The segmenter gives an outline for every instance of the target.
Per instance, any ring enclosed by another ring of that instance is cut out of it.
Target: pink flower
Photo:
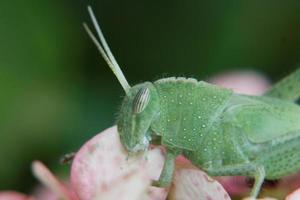
[[[5,192],[0,192],[0,200],[33,200],[33,198],[27,196],[13,191],[7,191]]]
[[[295,191],[294,192],[287,196],[286,200],[299,200],[300,198],[300,189],[299,189]]]
[[[191,165],[182,167],[178,163],[173,185],[168,189],[152,187],[150,181],[158,179],[162,169],[164,160],[163,151],[158,147],[153,148],[146,153],[133,158],[128,157],[120,142],[116,127],[112,127],[94,137],[83,146],[75,157],[71,172],[71,183],[80,200],[105,199],[105,200],[114,199],[118,199],[123,200],[127,199],[164,200],[169,193],[172,199],[203,199],[207,197],[203,195],[215,194],[212,199],[230,199],[228,195],[222,187],[217,181],[213,181],[204,173],[196,169],[191,167]],[[193,194],[189,191],[195,191]]]
[[[252,95],[260,95],[264,93],[270,85],[270,83],[266,78],[266,77],[261,74],[254,71],[228,71],[228,72],[213,76],[208,81],[217,85],[219,85],[223,87],[232,89],[235,93],[247,94]]]
[[[151,180],[157,180],[162,170],[164,159],[163,151],[158,146],[143,154],[133,157],[128,157],[127,153],[123,148],[120,142],[116,127],[114,126],[97,135],[87,142],[77,153],[72,165],[71,172],[71,187],[67,187],[52,174],[41,162],[37,161],[33,162],[32,167],[34,175],[48,188],[54,193],[57,200],[59,198],[67,200],[112,200],[116,199],[121,200],[164,200],[170,194],[170,199],[205,199],[209,198],[215,200],[230,199],[229,196],[218,182],[210,178],[203,172],[189,165],[182,166],[178,163],[173,185],[169,188],[159,188],[151,186]],[[28,197],[23,195],[17,196],[12,193],[1,193],[0,198],[8,199],[7,195],[13,200],[28,200]],[[41,196],[39,200],[45,200]]]

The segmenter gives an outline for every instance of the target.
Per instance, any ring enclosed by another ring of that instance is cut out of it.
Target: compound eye
[[[141,88],[138,92],[134,99],[133,106],[133,113],[137,114],[142,112],[146,107],[149,102],[150,98],[150,91],[149,89],[145,87],[146,88]]]

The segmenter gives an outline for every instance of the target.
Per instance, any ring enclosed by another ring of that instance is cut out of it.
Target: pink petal
[[[47,188],[46,188],[42,186],[38,186],[38,187],[34,189],[33,194],[34,192],[34,196],[36,200],[58,200],[58,198],[56,194],[52,191]]]
[[[76,195],[72,195],[71,191],[69,191],[63,183],[58,180],[44,164],[39,161],[34,161],[32,164],[32,169],[33,173],[37,179],[38,179],[48,188],[57,195],[57,197],[67,200],[74,200],[78,199],[74,196]]]
[[[33,193],[36,200],[58,200],[58,195],[48,188],[41,185],[39,185],[34,189]],[[69,184],[67,183],[63,184],[66,185],[67,189],[70,193],[71,199],[74,200],[79,199],[76,196],[76,195],[72,190]]]
[[[220,184],[215,180],[211,178],[203,172],[197,169],[193,168],[179,168],[176,172],[174,183],[174,186],[171,188],[170,197],[171,200],[195,200],[193,199],[202,200],[230,200],[230,197]]]
[[[287,196],[285,200],[299,200],[300,198],[300,189],[298,189],[292,193],[291,194]]]
[[[176,163],[184,164],[188,165],[192,165],[191,161],[187,159],[182,155],[179,155],[176,159]]]
[[[238,176],[233,176],[231,177],[216,177],[216,181],[217,179],[219,182],[224,188],[231,196],[241,196],[242,194],[249,193],[250,189],[250,188],[247,184],[246,177]]]
[[[114,200],[118,199],[123,200],[135,200],[141,199],[141,197],[147,190],[150,184],[150,180],[145,180],[145,175],[142,169],[140,168],[139,170],[130,172],[130,173],[125,176],[118,179],[113,182],[112,181],[108,187],[104,189],[98,190],[99,193],[94,196],[93,200]]]
[[[260,198],[258,199],[247,197],[242,199],[243,200],[277,200],[277,199],[269,197]]]
[[[228,88],[233,89],[234,92],[239,93],[254,95],[259,95],[266,91],[270,84],[268,80],[262,75],[256,72],[250,71],[233,71],[231,72],[225,73],[218,75],[215,76],[210,79],[209,78],[209,82]]]
[[[11,191],[3,191],[5,192],[0,192],[0,200],[33,200],[33,198],[32,197],[28,197],[28,196],[17,192]]]
[[[71,183],[77,194],[81,200],[91,200],[95,198],[100,199],[112,199],[118,195],[118,199],[141,199],[141,195],[146,195],[148,199],[149,197],[148,193],[163,195],[165,200],[166,191],[164,190],[153,188],[148,192],[151,179],[158,179],[163,166],[164,159],[160,150],[156,149],[150,150],[147,154],[128,158],[127,153],[121,145],[116,126],[114,126],[95,136],[85,144],[82,147],[76,155],[71,170]]]

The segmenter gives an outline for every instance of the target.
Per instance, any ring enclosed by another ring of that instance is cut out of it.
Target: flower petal
[[[286,197],[286,200],[299,200],[300,198],[300,189],[298,189]]]
[[[171,189],[170,198],[172,200],[191,200],[195,199],[200,200],[230,200],[230,197],[220,184],[215,180],[211,178],[206,174],[198,169],[183,167],[185,168],[180,167],[180,168],[176,170],[174,185]]]
[[[241,93],[245,94],[256,95],[263,94],[269,86],[270,84],[268,80],[263,75],[253,71],[233,71],[225,73],[223,73],[215,76],[210,79],[209,78],[209,82],[228,88],[232,89],[237,93]]]
[[[155,149],[151,150],[146,154],[128,158],[128,155],[122,146],[119,137],[116,126],[114,126],[97,135],[85,144],[82,147],[76,155],[73,162],[71,172],[71,183],[77,194],[81,200],[90,200],[95,198],[100,199],[114,199],[115,195],[119,195],[117,199],[141,199],[141,195],[145,195],[149,198],[148,189],[152,179],[158,179],[163,166],[164,159],[160,149]],[[152,188],[150,193],[157,192],[162,195],[166,196],[166,191],[160,189]]]
[[[150,184],[150,180],[145,180],[144,173],[142,169],[141,169],[137,171],[128,172],[130,173],[118,179],[111,183],[110,184],[110,185],[105,188],[101,188],[98,192],[93,199],[94,200],[116,200],[114,199],[123,200],[137,200],[141,199],[141,197],[147,190]]]
[[[70,191],[67,189],[65,185],[58,180],[44,164],[39,161],[34,161],[32,164],[32,169],[33,173],[37,179],[41,182],[48,188],[53,192],[60,198],[67,200],[73,200],[77,199],[74,194],[73,196]]]
[[[242,196],[242,194],[247,194],[250,192],[250,188],[247,183],[246,178],[247,177],[237,176],[228,176],[224,177],[216,177],[216,179],[230,195],[231,196]]]
[[[11,191],[2,191],[4,192],[0,192],[0,200],[33,200],[33,198],[23,194],[17,192]]]
[[[277,199],[269,197],[261,198],[257,199],[249,197],[245,197],[247,198],[243,198],[242,200],[277,200]]]

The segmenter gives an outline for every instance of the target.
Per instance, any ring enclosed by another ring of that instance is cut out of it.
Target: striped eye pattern
[[[149,102],[150,98],[150,91],[149,89],[145,87],[146,88],[141,88],[138,92],[134,100],[133,105],[133,112],[136,114],[141,113],[146,107]]]

